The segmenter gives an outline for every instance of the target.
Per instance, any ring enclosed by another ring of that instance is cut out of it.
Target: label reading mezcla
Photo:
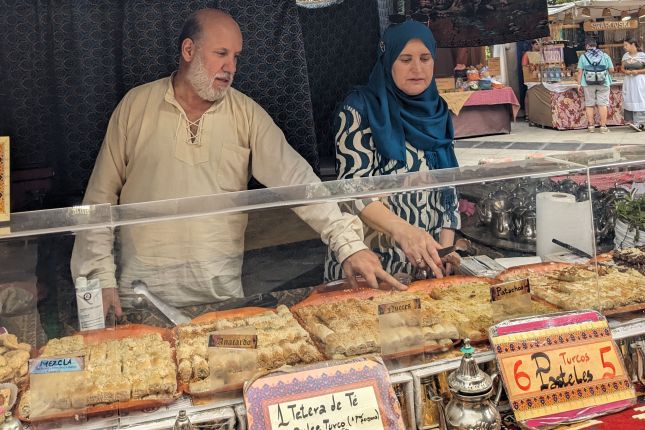
[[[212,348],[227,348],[250,349],[257,349],[257,335],[229,334],[211,334],[209,337],[209,341],[208,346]]]
[[[490,289],[491,302],[502,300],[512,297],[526,294],[530,294],[530,287],[529,278],[519,280],[507,282],[491,286]]]
[[[415,310],[417,310],[421,308],[420,298],[410,300],[402,301],[378,305],[378,315],[384,315],[394,313]]]
[[[74,357],[61,357],[43,358],[30,360],[30,372],[32,375],[37,374],[45,374],[62,373],[84,371],[84,357],[80,356],[76,356]]]

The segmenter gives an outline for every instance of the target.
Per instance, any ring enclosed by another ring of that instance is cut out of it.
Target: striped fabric
[[[432,170],[424,152],[406,143],[406,161],[384,159],[376,152],[371,130],[358,111],[346,105],[340,112],[335,122],[336,158],[336,168],[339,179],[348,179],[357,177],[380,176]],[[380,199],[392,212],[410,223],[428,232],[437,239],[441,228],[459,229],[461,225],[458,209],[458,200],[454,187],[435,190],[394,194]],[[365,226],[365,244],[380,257],[385,270],[392,274],[401,272],[412,273],[412,267],[402,250],[387,236]],[[325,280],[329,281],[343,278],[342,268],[332,253],[328,251],[325,267]],[[378,199],[374,198],[354,201],[342,207],[343,211],[358,214],[369,204]]]

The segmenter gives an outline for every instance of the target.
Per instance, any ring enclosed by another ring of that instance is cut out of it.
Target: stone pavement
[[[500,159],[509,158],[515,160],[522,159],[534,154],[550,155],[574,151],[586,151],[608,149],[617,145],[645,145],[645,132],[638,132],[626,126],[610,127],[609,133],[600,133],[597,127],[595,133],[589,133],[585,130],[572,130],[562,131],[538,127],[530,127],[527,122],[520,120],[512,124],[511,134],[486,136],[457,140],[455,148],[461,166],[478,164],[481,159]]]

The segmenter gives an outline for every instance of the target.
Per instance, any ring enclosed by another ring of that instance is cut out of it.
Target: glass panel
[[[102,205],[13,214],[10,233],[0,238],[0,269],[6,290],[25,284],[42,296],[27,310],[31,337],[26,341],[38,351],[49,344],[81,342],[86,363],[84,390],[67,383],[83,407],[74,414],[95,422],[98,401],[110,405],[113,421],[134,409],[166,403],[190,408],[191,399],[177,399],[180,388],[189,391],[221,371],[214,361],[228,361],[234,354],[208,355],[208,334],[228,330],[254,330],[258,336],[254,363],[262,370],[381,352],[385,336],[392,353],[392,370],[426,363],[454,355],[452,348],[458,338],[469,337],[485,349],[484,333],[493,320],[489,287],[494,281],[486,278],[449,277],[442,281],[425,280],[434,270],[416,264],[417,257],[405,252],[392,236],[366,221],[364,229],[355,217],[376,200],[438,240],[440,228],[455,228],[458,238],[469,238],[474,246],[462,249],[462,264],[450,253],[436,269],[470,276],[467,253],[474,254],[493,265],[493,258],[536,256],[538,192],[563,191],[561,182],[569,176],[586,175],[585,168],[562,160],[542,159],[517,162],[333,182],[119,206]],[[374,251],[386,273],[401,279],[419,279],[403,292],[367,288],[369,280],[352,272],[348,279],[341,260],[366,247]],[[406,332],[395,335],[379,333],[378,304],[413,303],[420,301],[418,315],[404,317]],[[561,309],[566,303],[553,301],[548,287],[537,284],[534,288],[533,314]],[[576,235],[593,245],[594,238],[581,233],[580,225],[591,224],[591,207],[576,217]],[[112,305],[103,329],[96,326],[103,319],[94,301],[98,279],[103,305]],[[86,317],[83,328],[98,328],[94,331],[81,331],[77,303],[81,304],[80,315]],[[531,273],[510,272],[505,278],[532,277]],[[239,398],[240,390],[225,392],[231,402]],[[584,195],[584,188],[576,188],[574,194]],[[196,395],[196,403],[210,400]]]
[[[598,248],[599,252],[598,263],[600,295],[600,308],[606,316],[610,317],[612,324],[623,323],[645,315],[645,297],[643,287],[645,283],[645,271],[643,263],[645,256],[645,149],[639,146],[616,147],[603,159],[600,152],[589,155],[584,161],[590,165],[589,174],[589,182],[593,188],[591,198],[593,208],[594,222],[599,240]]]

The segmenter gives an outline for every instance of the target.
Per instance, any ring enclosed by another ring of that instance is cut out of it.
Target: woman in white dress
[[[626,52],[622,59],[622,64],[625,75],[623,86],[623,103],[625,120],[629,126],[638,131],[645,131],[645,55],[636,39],[631,38],[624,41],[624,48]]]

